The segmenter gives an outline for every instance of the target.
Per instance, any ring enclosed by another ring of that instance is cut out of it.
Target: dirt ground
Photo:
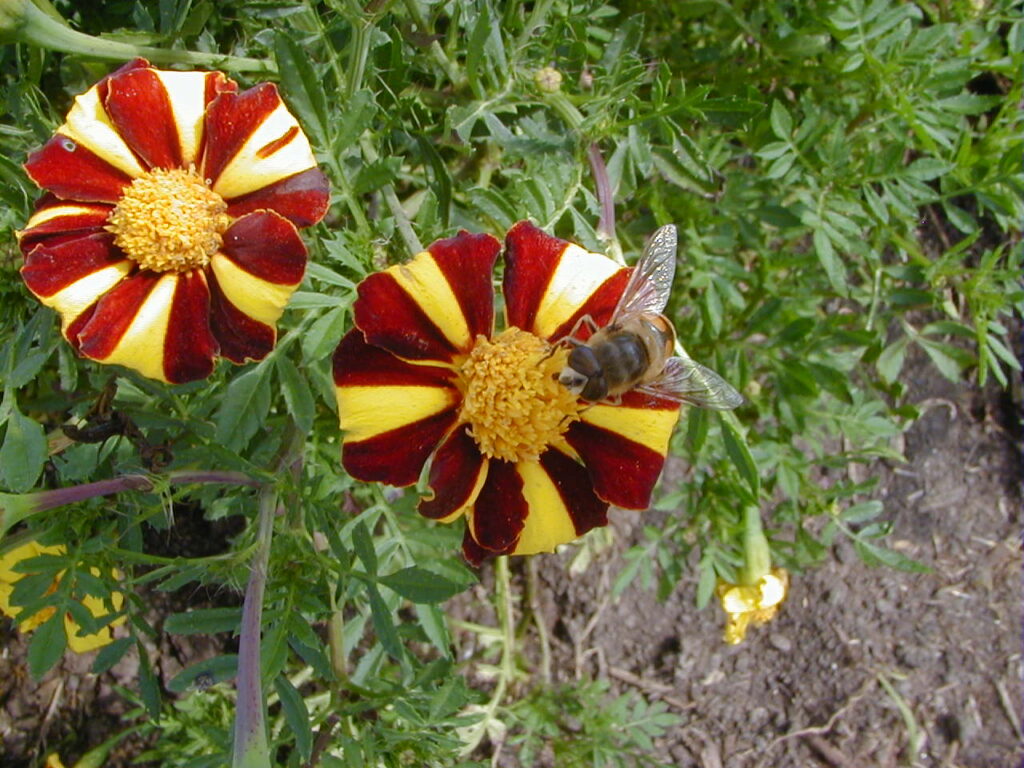
[[[890,766],[939,766],[943,768],[1008,768],[1021,763],[1021,459],[1020,406],[1008,393],[951,385],[922,360],[907,370],[910,399],[926,411],[905,437],[906,465],[878,465],[865,469],[881,477],[875,497],[883,499],[895,525],[890,545],[933,568],[931,574],[909,574],[865,566],[847,544],[840,544],[824,566],[793,576],[790,595],[779,616],[735,648],[721,642],[722,616],[715,607],[699,612],[694,606],[695,578],[686,578],[664,604],[640,587],[630,587],[616,603],[607,599],[611,582],[622,566],[621,553],[640,535],[637,515],[616,513],[617,541],[613,552],[596,560],[582,576],[567,577],[567,555],[537,558],[539,608],[551,636],[555,682],[600,675],[612,679],[616,691],[635,689],[679,712],[684,722],[656,745],[659,762],[682,768],[883,768]],[[88,660],[69,655],[40,685],[30,685],[25,663],[26,644],[6,620],[0,622],[0,766],[14,768],[35,764],[51,744],[77,733],[84,747],[119,729],[125,705],[111,686],[119,680],[88,675]],[[182,652],[167,642],[152,651],[158,676],[165,682],[182,668]],[[137,668],[114,668],[120,681],[133,688]],[[130,744],[110,766],[130,763]],[[215,648],[192,648],[185,655],[212,654]],[[198,530],[193,538],[209,543],[212,532]],[[455,600],[453,612],[476,602]],[[517,765],[506,750],[500,765]],[[658,513],[650,512],[642,522],[656,524]]]
[[[739,647],[722,643],[722,612],[694,609],[695,576],[683,582],[665,604],[640,587],[630,587],[616,603],[602,601],[623,562],[617,557],[595,564],[581,578],[566,579],[565,563],[550,557],[540,567],[556,680],[571,680],[583,658],[582,674],[611,676],[619,692],[635,686],[649,697],[662,699],[685,720],[657,746],[666,766],[710,768],[885,768],[889,766],[940,766],[944,768],[1011,768],[1022,763],[1021,650],[1022,606],[1020,410],[1009,393],[952,385],[922,360],[908,370],[910,399],[926,411],[905,436],[906,465],[880,464],[867,469],[882,478],[874,497],[884,501],[895,528],[888,545],[933,569],[926,575],[866,567],[847,543],[839,545],[825,566],[793,576],[788,600],[774,622],[750,632]],[[630,516],[619,514],[621,552],[640,532],[624,530]]]

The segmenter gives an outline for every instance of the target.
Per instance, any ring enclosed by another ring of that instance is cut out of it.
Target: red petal
[[[305,269],[307,250],[294,225],[285,218],[271,211],[259,211],[244,216],[233,223],[224,234],[222,252],[244,270],[268,282],[291,285],[301,282]]]
[[[570,457],[555,449],[550,449],[541,456],[540,463],[553,482],[572,520],[577,536],[581,536],[595,527],[607,525],[607,514],[608,504],[595,495],[594,485],[586,468]]]
[[[514,549],[528,512],[528,506],[523,494],[523,481],[516,469],[515,464],[498,460],[490,460],[487,479],[476,500],[469,525],[473,539],[483,548],[498,555]]]
[[[40,149],[30,155],[24,167],[31,179],[39,186],[54,193],[61,198],[81,201],[115,203],[120,199],[123,188],[131,183],[131,178],[67,136],[56,134]]]
[[[612,314],[627,284],[633,268],[620,270],[603,283],[599,287],[579,310],[575,313],[550,336],[550,341],[556,341],[568,335],[576,328],[576,332],[575,338],[580,341],[585,341],[590,335],[590,330],[584,322],[577,329],[576,324],[584,315],[589,315],[598,328],[603,327],[610,323]]]
[[[464,557],[471,566],[478,567],[485,561],[499,554],[485,549],[478,544],[473,538],[468,526],[467,527],[463,539],[462,549]]]
[[[246,314],[237,308],[226,298],[211,270],[210,270],[207,274],[210,294],[210,316],[211,330],[219,345],[221,355],[235,363],[241,364],[249,360],[262,360],[273,348],[276,342],[276,330]]]
[[[37,296],[48,297],[94,272],[124,260],[124,256],[113,246],[113,235],[104,233],[81,236],[55,243],[49,242],[36,246],[25,257],[25,263],[21,270],[21,274],[27,286]]]
[[[437,326],[389,273],[381,272],[370,275],[358,285],[358,297],[354,304],[354,322],[371,344],[379,346],[394,354],[407,359],[422,360],[451,361],[456,350]]]
[[[366,343],[362,333],[357,330],[351,330],[342,339],[333,356],[333,378],[336,386],[450,386],[455,374],[450,369],[406,363],[385,350]]]
[[[272,210],[291,221],[297,227],[308,227],[320,221],[326,213],[329,203],[329,183],[324,174],[317,168],[311,168],[229,201],[228,212],[232,217],[238,218],[248,213],[258,210]]]
[[[547,234],[527,221],[520,221],[506,235],[506,267],[503,288],[509,325],[540,333],[536,328],[543,300],[562,261],[563,256],[570,243]],[[628,281],[630,270],[623,268],[616,271],[593,290],[582,305],[577,309],[552,332],[547,333],[547,339],[556,340],[570,333],[578,319],[589,314],[598,327],[606,325]],[[577,339],[584,340],[590,333],[582,325]]]
[[[561,255],[567,245],[565,241],[547,234],[528,221],[520,221],[513,226],[506,235],[505,271],[503,285],[506,307],[506,315],[509,325],[529,330]]]
[[[162,276],[155,272],[143,271],[126,278],[109,291],[98,301],[90,319],[78,333],[79,350],[86,356],[101,360],[110,356],[131,324],[143,302]]]
[[[488,337],[492,334],[494,321],[492,273],[502,244],[489,234],[471,234],[462,230],[456,237],[436,241],[427,248],[445,277],[457,300],[467,323],[472,339],[481,334]]]
[[[181,383],[206,378],[213,370],[218,345],[210,331],[210,294],[204,274],[197,269],[189,273],[180,275],[176,283],[164,345],[164,375],[170,383]]]
[[[210,104],[207,110],[205,125],[206,151],[203,166],[203,174],[214,186],[221,173],[252,134],[277,107],[281,102],[276,86],[270,83],[262,83],[241,93],[222,92]]]
[[[486,471],[484,460],[474,440],[468,433],[465,426],[454,431],[437,450],[432,459],[429,482],[429,487],[434,493],[434,498],[421,500],[417,510],[427,517],[435,519],[445,518],[459,510],[469,502],[482,470]]]
[[[42,241],[52,243],[58,238],[65,240],[82,235],[102,232],[107,219],[112,209],[111,205],[101,204],[74,203],[75,207],[83,209],[72,214],[54,216],[38,224],[30,226],[19,233],[19,244],[23,254],[27,254],[33,246]],[[49,208],[67,207],[68,203],[49,193],[42,196],[36,203],[33,217]]]
[[[162,82],[152,69],[134,69],[109,78],[106,84],[106,91],[102,102],[116,130],[128,146],[141,160],[147,169],[156,168],[168,169],[182,167],[181,143],[168,94]]]
[[[457,415],[454,409],[449,409],[427,418],[363,441],[344,443],[342,450],[342,464],[350,475],[364,481],[374,481],[399,486],[411,485],[416,482],[427,459],[456,421]]]
[[[663,455],[645,446],[627,439],[615,432],[580,421],[571,425],[565,436],[567,441],[580,456],[589,473],[596,494],[605,501],[627,509],[645,509],[649,506],[651,494],[661,472],[665,459]]]

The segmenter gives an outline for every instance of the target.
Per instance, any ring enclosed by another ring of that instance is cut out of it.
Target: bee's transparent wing
[[[643,313],[661,313],[667,304],[673,280],[676,263],[677,233],[674,225],[667,225],[658,229],[652,236],[636,265],[629,281],[612,315],[611,322],[625,316]]]
[[[641,385],[635,389],[657,396],[664,397],[699,407],[717,410],[730,410],[739,406],[744,402],[743,396],[717,373],[687,357],[671,357],[666,362],[665,368],[660,376],[647,384]]]

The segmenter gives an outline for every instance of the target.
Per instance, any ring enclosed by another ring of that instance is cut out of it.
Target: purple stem
[[[110,495],[129,490],[152,491],[156,484],[149,476],[139,474],[129,474],[115,478],[62,488],[32,493],[34,512],[47,510],[92,498]],[[262,482],[240,472],[193,470],[170,472],[165,478],[169,483],[176,484],[203,483],[214,483],[234,485],[259,486]]]
[[[614,196],[606,166],[597,143],[593,142],[589,146],[587,152],[596,188],[596,195],[600,206],[601,212],[597,228],[598,235],[603,237],[610,241],[615,240],[615,223]]]

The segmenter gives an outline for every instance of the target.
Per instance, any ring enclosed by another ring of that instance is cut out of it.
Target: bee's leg
[[[621,405],[622,399],[621,394],[616,394],[607,396],[602,402],[606,403],[610,405],[617,406]]]
[[[581,327],[585,325],[589,331],[589,335],[592,335],[599,329],[596,323],[589,314],[585,314],[577,320],[569,334],[561,339],[575,345],[579,345],[584,342],[578,340],[577,335]]]

